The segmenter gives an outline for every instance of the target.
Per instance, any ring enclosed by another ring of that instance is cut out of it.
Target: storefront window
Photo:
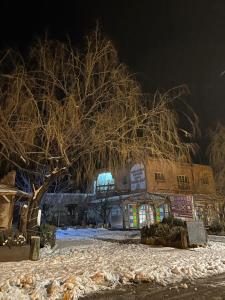
[[[154,217],[153,208],[148,204],[143,204],[139,206],[139,227],[142,228],[144,226],[154,224]]]
[[[146,222],[147,220],[147,205],[141,205],[139,208],[139,221],[140,227],[142,227],[148,224],[145,224],[148,222]]]
[[[115,188],[115,181],[111,173],[112,172],[107,172],[103,173],[100,173],[97,178],[97,180],[95,184],[95,192],[104,192],[113,191]]]
[[[162,221],[165,216],[164,207],[165,206],[161,205],[160,206],[156,208],[156,222],[162,222]]]
[[[137,212],[137,208],[135,204],[130,204],[128,205],[129,219],[129,224],[130,228],[136,228],[138,227]]]

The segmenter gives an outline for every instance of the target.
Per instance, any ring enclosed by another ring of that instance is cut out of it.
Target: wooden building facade
[[[165,160],[149,159],[145,165],[139,163],[133,164],[114,173],[106,172],[101,173],[96,176],[93,193],[96,194],[95,205],[104,203],[105,207],[108,207],[108,221],[113,228],[138,228],[156,222],[162,221],[163,218],[170,215],[187,220],[203,220],[206,225],[210,225],[213,220],[219,218],[224,207],[224,199],[217,195],[215,185],[213,174],[211,167],[206,165],[175,162],[172,163]]]

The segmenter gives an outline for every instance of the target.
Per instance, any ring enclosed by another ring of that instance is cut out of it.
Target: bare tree
[[[225,194],[225,150],[224,152],[225,146],[225,128],[222,124],[218,123],[215,129],[210,131],[210,143],[208,149],[210,160],[214,173],[216,184],[217,192],[220,194],[224,196]]]
[[[28,215],[28,230],[35,230],[37,213],[40,201],[52,182],[65,172],[71,172],[75,183],[89,182],[98,168],[104,167],[110,169],[114,169],[126,163],[128,159],[143,161],[150,156],[172,160],[184,159],[189,161],[191,153],[194,149],[193,144],[182,141],[182,130],[187,137],[190,133],[179,128],[178,115],[172,108],[172,101],[187,93],[187,89],[184,85],[170,90],[162,95],[158,91],[153,98],[143,97],[139,84],[129,72],[126,66],[119,62],[116,51],[111,41],[103,37],[98,29],[87,37],[82,51],[74,48],[69,41],[65,43],[46,39],[37,41],[30,49],[29,55],[24,57],[10,50],[5,53],[1,59],[0,96],[1,105],[0,110],[0,154],[1,160],[6,160],[12,163],[18,169],[28,174],[34,184],[37,176],[43,175],[44,180],[38,188],[33,186],[33,198],[30,204]],[[192,119],[191,123],[193,131],[195,127]]]

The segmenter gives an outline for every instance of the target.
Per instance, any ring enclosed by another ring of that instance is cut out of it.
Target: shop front
[[[124,229],[139,229],[145,226],[149,226],[157,222],[161,222],[164,217],[168,217],[170,212],[169,204],[167,203],[167,199],[163,196],[146,193],[142,195],[134,197],[130,197],[123,202],[124,222]]]

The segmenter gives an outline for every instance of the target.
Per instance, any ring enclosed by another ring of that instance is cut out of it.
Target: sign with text
[[[175,218],[180,218],[185,220],[188,219],[193,219],[193,196],[185,195],[173,195],[175,196],[170,196],[171,206],[172,213]]]
[[[145,172],[144,165],[142,164],[135,164],[131,169],[130,173],[131,185],[131,191],[140,190],[144,190],[146,189],[146,185]]]

